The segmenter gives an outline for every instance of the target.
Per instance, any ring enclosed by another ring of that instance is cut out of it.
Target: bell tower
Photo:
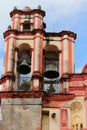
[[[43,50],[43,46],[44,32],[45,24],[43,21],[43,17],[45,16],[45,12],[41,10],[41,6],[38,6],[38,8],[33,10],[26,6],[24,10],[20,10],[15,7],[14,8],[12,12],[11,11],[10,16],[12,19],[12,25],[10,25],[8,26],[8,30],[4,33],[5,43],[5,49],[4,64],[2,78],[2,91],[15,91],[23,89],[21,88],[20,88],[23,81],[30,82],[28,83],[32,82],[31,88],[29,89],[34,90],[40,90],[42,85],[42,62]]]
[[[87,115],[87,87],[87,64],[83,69],[82,73],[75,73],[74,52],[74,47],[76,36],[76,34],[70,31],[65,30],[60,32],[46,32],[45,27],[46,29],[46,25],[44,21],[45,12],[41,8],[39,5],[37,9],[32,9],[29,7],[25,7],[24,10],[17,9],[16,7],[10,12],[10,16],[12,20],[12,24],[8,26],[8,30],[4,32],[5,46],[4,60],[3,69],[3,73],[1,77],[0,82],[2,85],[2,89],[0,93],[1,107],[0,123],[0,127],[4,130],[17,130],[22,129],[31,130],[62,130],[81,129],[87,130],[86,125],[87,120],[85,115]],[[1,118],[2,115],[2,120]]]
[[[5,53],[4,60],[3,73],[1,78],[2,82],[2,91],[27,91],[25,90],[32,91],[41,91],[45,90],[46,91],[48,87],[47,87],[49,83],[52,86],[55,80],[60,80],[63,74],[66,73],[73,73],[74,71],[74,41],[77,35],[72,32],[68,31],[63,31],[58,33],[54,32],[46,32],[45,30],[46,24],[45,24],[43,19],[45,15],[45,13],[41,8],[39,5],[37,9],[29,9],[31,8],[26,6],[24,10],[20,10],[15,7],[14,7],[13,11],[10,12],[10,16],[12,20],[12,25],[9,25],[7,31],[6,30],[4,34],[5,42]],[[55,91],[59,92],[61,89],[61,85],[53,85],[57,88]],[[26,84],[25,87],[24,86],[23,88],[24,84]]]

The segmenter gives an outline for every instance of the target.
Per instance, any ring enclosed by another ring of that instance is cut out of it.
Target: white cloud
[[[55,0],[55,2],[53,1],[48,2],[50,1],[48,0],[47,4],[48,3],[47,5],[46,3],[47,17],[48,20],[46,21],[51,24],[54,23],[56,23],[61,20],[64,21],[62,20],[67,20],[67,18],[73,18],[78,17],[78,13],[79,15],[80,13],[85,11],[86,10],[87,12],[87,0]]]

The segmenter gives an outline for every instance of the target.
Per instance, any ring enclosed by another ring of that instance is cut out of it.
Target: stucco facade
[[[2,89],[0,93],[1,104],[0,113],[0,130],[87,130],[87,87],[87,65],[84,66],[81,73],[75,73],[74,51],[74,47],[76,36],[74,32],[64,30],[60,32],[45,32],[46,25],[44,21],[45,12],[41,8],[39,5],[37,9],[32,9],[26,6],[24,10],[20,10],[15,7],[10,13],[10,16],[12,20],[12,24],[8,26],[8,30],[4,32],[5,46],[5,52],[3,69],[3,73],[1,77],[0,82],[2,85]]]

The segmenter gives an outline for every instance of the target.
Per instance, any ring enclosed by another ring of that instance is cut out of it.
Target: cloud
[[[71,20],[71,21],[77,17],[78,17],[80,13],[85,11],[86,10],[87,12],[87,0],[55,0],[55,2],[53,1],[48,2],[50,1],[48,0],[47,4],[48,3],[47,5],[46,3],[47,13],[47,23],[53,24],[54,23],[58,23],[58,22],[67,20],[67,23],[70,18]]]
[[[80,10],[84,10],[85,5],[87,8],[87,0],[60,0],[62,1],[58,0],[55,0],[55,3],[54,1],[50,1],[48,0],[47,8],[50,9],[51,13],[52,12],[58,11],[56,12],[61,15],[61,14],[65,15],[69,15],[70,13],[70,15],[78,13]]]

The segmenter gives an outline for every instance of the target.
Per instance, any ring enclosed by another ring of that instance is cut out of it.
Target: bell
[[[20,74],[26,74],[30,73],[31,69],[27,62],[25,61],[27,60],[23,60],[19,65],[18,63],[17,70]]]
[[[57,66],[56,66],[53,64],[48,64],[50,65],[46,65],[46,69],[44,73],[44,76],[47,78],[54,79],[52,78],[57,78],[59,76],[59,72],[58,71]]]

